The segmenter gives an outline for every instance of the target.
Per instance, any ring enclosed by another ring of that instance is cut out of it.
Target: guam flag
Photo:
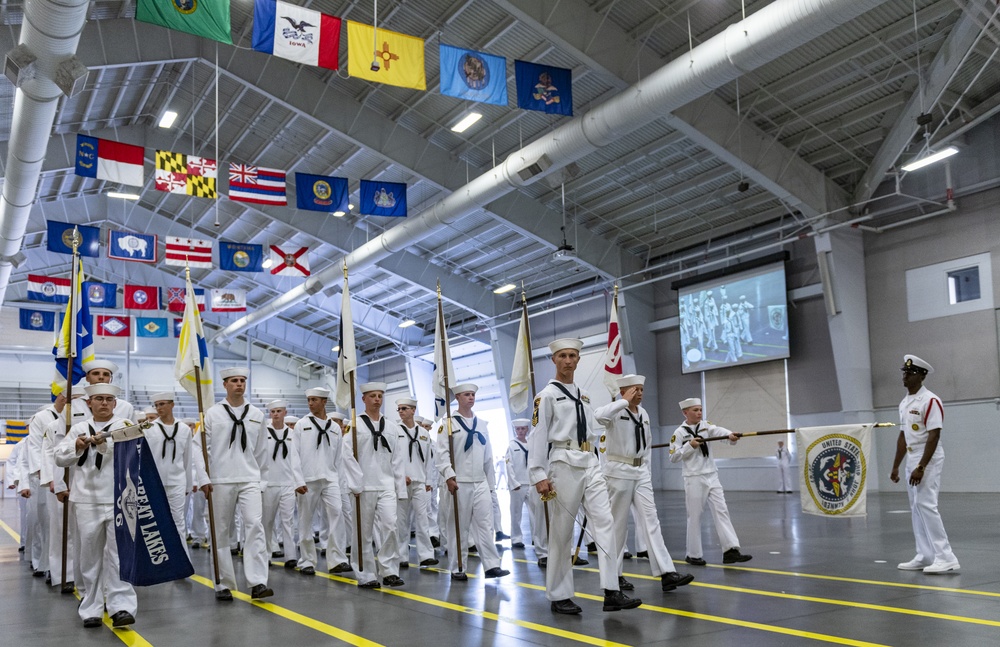
[[[137,586],[148,586],[188,577],[194,574],[194,569],[187,555],[171,514],[170,507],[151,452],[141,432],[135,431],[125,440],[116,439],[113,446],[115,487],[114,519],[119,558],[119,573],[122,580]]]

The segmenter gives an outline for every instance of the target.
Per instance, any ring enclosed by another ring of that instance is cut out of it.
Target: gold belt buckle
[[[632,464],[633,466],[638,467],[642,466],[643,462],[643,458],[637,458],[633,459]]]
[[[589,452],[592,450],[592,446],[590,442],[586,441],[580,444],[580,451]]]
[[[914,450],[912,446],[907,446],[907,452],[913,452]]]

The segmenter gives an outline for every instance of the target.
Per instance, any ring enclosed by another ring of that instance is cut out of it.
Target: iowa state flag
[[[77,141],[75,171],[76,175],[128,185],[141,187],[144,183],[143,165],[144,161],[144,148],[140,147],[78,134]]]
[[[136,12],[137,20],[196,35],[231,45],[230,0],[138,0]]]
[[[506,106],[508,102],[506,67],[506,58],[443,44],[440,44],[440,90],[441,94],[474,101]]]
[[[522,109],[572,116],[572,103],[571,70],[516,60],[515,71],[518,107]]]
[[[335,70],[339,67],[339,55],[341,19],[285,2],[271,0],[255,0],[252,41],[252,49],[300,63]]]
[[[416,37],[379,28],[376,33],[372,26],[352,21],[347,21],[348,45],[348,70],[349,76],[376,82],[421,90],[426,90],[426,82],[424,58],[424,40]],[[379,63],[376,71],[372,70],[373,59]]]

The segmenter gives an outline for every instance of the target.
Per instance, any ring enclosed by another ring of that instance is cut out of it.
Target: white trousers
[[[172,517],[178,532],[181,543],[186,553],[190,556],[189,548],[185,540],[187,532],[186,527],[186,516],[185,512],[187,487],[184,485],[164,486]]]
[[[586,468],[577,468],[557,460],[549,465],[549,478],[558,494],[550,504],[550,529],[546,575],[546,596],[551,601],[570,599],[574,593],[574,588],[571,558],[575,543],[573,535],[574,522],[576,513],[582,503],[588,517],[588,528],[598,546],[598,557],[601,588],[609,590],[619,590],[616,569],[616,556],[620,551],[612,527],[612,518],[606,481],[599,465],[595,464]]]
[[[329,530],[327,546],[327,562],[330,567],[347,561],[341,520],[342,510],[342,503],[339,483],[322,479],[306,482],[307,492],[298,496],[300,529],[299,527],[300,568],[315,567],[317,563],[317,555],[316,544],[313,540],[312,521],[316,510],[325,516]]]
[[[295,507],[295,492],[293,486],[273,486],[269,485],[263,493],[262,508],[262,520],[266,540],[272,543],[276,521],[280,532],[280,536],[286,548],[285,560],[291,560],[296,558],[294,550],[295,543],[293,522]],[[278,547],[276,542],[268,547],[268,554],[276,552]]]
[[[59,502],[55,495],[45,487],[43,496],[47,499],[46,504],[47,523],[49,529],[47,545],[45,547],[53,587],[62,587],[62,548],[63,514],[64,504]],[[75,504],[68,502],[64,505],[70,506],[67,540],[67,582],[74,581],[79,587],[83,587],[83,581],[77,577],[76,562],[74,558],[76,553],[75,514],[74,508]]]
[[[782,492],[792,491],[792,487],[790,471],[790,465],[779,462],[777,466],[777,491]]]
[[[908,485],[907,489],[912,515],[912,522],[916,546],[916,559],[927,562],[937,561],[952,562],[958,561],[953,552],[938,509],[938,499],[944,456],[933,458],[925,467],[923,478],[917,486]],[[906,480],[909,484],[910,474],[919,463],[923,453],[915,452],[908,454],[906,466]]]
[[[643,545],[649,557],[652,574],[656,576],[675,571],[669,552],[664,543],[654,500],[651,479],[647,476],[638,480],[623,479],[606,476],[617,544],[624,547],[627,534],[628,516],[631,508],[636,524],[635,528],[637,545]],[[623,571],[623,551],[619,551],[617,559],[617,574],[621,575]]]
[[[131,584],[121,581],[119,574],[119,558],[115,533],[113,504],[75,503],[75,508],[79,533],[81,568],[85,590],[78,612],[81,619],[102,617],[106,606],[109,616],[125,610],[134,616],[137,610],[137,600],[135,591]]]
[[[207,520],[207,499],[205,494],[200,490],[191,494],[191,520],[189,525],[193,540],[197,541],[206,542],[210,539],[210,535]]]
[[[687,556],[694,558],[703,558],[701,530],[701,516],[707,502],[712,515],[723,551],[739,547],[739,541],[731,522],[722,487],[717,473],[684,476],[687,517]]]
[[[217,484],[213,486],[213,502],[215,521],[215,531],[220,545],[215,552],[219,565],[221,583],[216,585],[216,590],[229,589],[236,589],[237,585],[231,556],[225,545],[235,518],[236,510],[240,511],[246,538],[243,548],[244,573],[250,587],[260,584],[268,584],[268,556],[262,521],[262,492],[258,482]]]
[[[430,535],[440,538],[441,531],[439,527],[439,488],[435,487],[428,493],[430,502],[428,510],[428,526]]]
[[[468,547],[471,543],[477,546],[478,554],[485,571],[499,566],[500,560],[495,544],[495,530],[493,526],[493,504],[488,482],[459,482],[458,487],[458,526],[462,532],[461,552],[463,569],[459,569],[458,562],[459,548],[455,546],[454,501],[441,502],[444,522],[448,529],[448,546],[449,569],[454,573],[468,570]],[[453,496],[448,494],[449,500]]]
[[[426,491],[425,483],[412,482],[407,487],[409,498],[397,500],[397,538],[399,546],[398,560],[409,562],[409,541],[411,522],[415,530],[415,536],[418,562],[433,558],[435,554],[430,538],[428,523],[428,511],[430,504],[430,493]]]
[[[49,527],[47,508],[47,486],[44,491],[41,490],[39,473],[29,475],[28,486],[32,495],[27,499],[28,509],[26,523],[23,529],[25,546],[25,555],[29,558],[34,569],[43,571],[50,570],[47,548]]]
[[[547,542],[544,510],[544,506],[533,486],[523,485],[519,489],[510,491],[511,537],[511,543],[524,542],[522,523],[524,505],[527,504],[531,538],[537,558],[545,557],[547,553],[546,548]]]
[[[19,529],[21,536],[19,547],[23,549],[26,545],[26,534],[28,527],[28,513],[29,499],[26,499],[16,494],[18,500],[19,522]],[[42,496],[42,494],[33,491],[31,496]]]
[[[359,521],[362,535],[362,546],[357,546],[357,533],[352,534],[352,566],[359,583],[367,583],[392,575],[398,576],[398,545],[396,533],[396,521],[397,503],[395,491],[380,490],[361,492],[361,517]],[[373,539],[377,545],[377,563],[372,547]],[[364,570],[359,567],[358,560],[359,553]]]

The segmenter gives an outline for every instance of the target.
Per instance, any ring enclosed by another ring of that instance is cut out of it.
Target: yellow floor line
[[[298,613],[291,610],[269,602],[254,600],[248,595],[234,590],[232,593],[234,598],[252,604],[257,607],[301,625],[342,641],[348,644],[360,647],[382,647],[380,643],[375,642],[323,622]],[[214,585],[212,581],[199,575],[192,575],[190,579],[214,590]]]
[[[146,640],[140,634],[129,627],[117,629],[113,627],[112,622],[107,612],[104,612],[102,621],[105,626],[112,630],[113,634],[126,645],[129,647],[154,647]],[[78,600],[82,600],[78,591],[74,590],[73,595]]]
[[[4,521],[0,520],[0,529],[2,529],[8,534],[19,544],[21,540],[20,534],[15,531],[7,524]]]

